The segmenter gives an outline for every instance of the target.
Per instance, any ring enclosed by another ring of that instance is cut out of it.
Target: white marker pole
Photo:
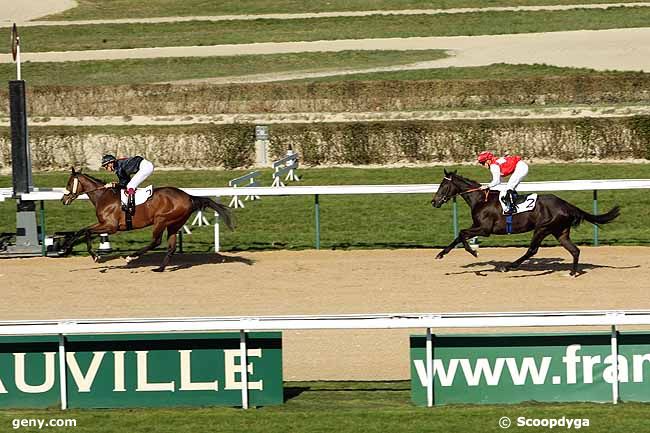
[[[16,54],[17,74],[17,80],[21,80],[21,68],[20,51],[20,47],[19,42],[20,38],[18,37],[17,36],[17,40],[16,44],[17,44],[16,50]]]
[[[20,38],[19,38],[16,24],[14,23],[12,28],[11,39],[11,48],[13,60],[16,61],[17,67],[17,80],[21,80],[21,72],[20,49]]]

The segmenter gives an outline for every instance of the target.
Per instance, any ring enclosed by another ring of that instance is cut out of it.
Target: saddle
[[[135,198],[135,205],[137,206],[145,202],[152,196],[153,192],[153,185],[148,185],[147,187],[141,188],[136,189]],[[121,202],[124,208],[128,205],[128,196],[125,189],[122,189],[120,194],[121,198]]]
[[[122,210],[125,212],[126,228],[128,230],[132,230],[132,218],[135,213],[135,208],[139,205],[145,203],[152,196],[153,192],[153,186],[149,185],[148,187],[136,189],[135,196],[133,199],[133,202],[129,202],[129,197],[126,193],[126,189],[121,189],[120,194],[122,206]]]
[[[531,211],[535,208],[538,196],[535,192],[531,194],[521,195],[517,195],[515,200],[515,204],[516,210],[515,214]],[[500,203],[502,207],[503,214],[507,214],[508,209],[506,203],[500,199]]]

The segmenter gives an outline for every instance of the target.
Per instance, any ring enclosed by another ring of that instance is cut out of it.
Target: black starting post
[[[0,256],[21,257],[42,255],[42,248],[39,242],[39,230],[36,213],[36,202],[22,199],[22,194],[30,193],[33,189],[31,155],[28,139],[26,98],[25,81],[20,79],[20,58],[19,37],[14,23],[12,34],[12,54],[17,63],[17,71],[18,79],[9,81],[10,119],[12,150],[12,164],[13,196],[17,203],[15,245],[4,244]]]

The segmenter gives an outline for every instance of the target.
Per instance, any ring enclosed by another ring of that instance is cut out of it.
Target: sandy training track
[[[443,261],[434,261],[435,250],[305,251],[251,252],[177,256],[168,272],[160,274],[150,271],[159,264],[160,255],[149,256],[127,266],[122,257],[96,264],[86,257],[64,258],[0,259],[0,288],[3,299],[2,320],[119,317],[156,317],[434,312],[608,309],[629,309],[650,308],[646,287],[650,257],[645,247],[583,247],[581,260],[585,273],[578,278],[568,277],[569,255],[561,248],[543,248],[533,261],[514,272],[504,274],[494,271],[495,265],[515,259],[525,251],[520,248],[482,249],[477,260],[461,250],[452,251]],[[285,380],[327,379],[332,380],[408,379],[408,335],[422,330],[348,330],[344,331],[296,331],[284,333]]]

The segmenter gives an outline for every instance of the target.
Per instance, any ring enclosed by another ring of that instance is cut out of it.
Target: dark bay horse
[[[208,198],[192,196],[179,189],[171,187],[154,188],[152,197],[138,207],[132,218],[132,229],[138,229],[153,225],[153,239],[149,244],[126,258],[129,262],[160,245],[165,229],[168,234],[168,249],[161,265],[153,271],[163,271],[170,261],[175,251],[177,234],[194,211],[210,208],[216,211],[230,229],[234,228],[229,208]],[[71,253],[74,245],[85,238],[89,253],[96,262],[99,258],[92,249],[91,240],[94,235],[114,233],[127,230],[126,218],[122,207],[119,188],[106,188],[103,181],[77,171],[73,168],[66,187],[66,193],[61,200],[64,205],[68,205],[85,192],[96,209],[97,223],[77,231],[65,246],[66,254]]]
[[[573,257],[572,276],[577,276],[580,250],[570,239],[571,227],[577,226],[584,220],[594,224],[606,224],[619,216],[620,208],[616,206],[603,215],[592,215],[552,194],[539,194],[534,210],[513,215],[511,234],[533,231],[533,237],[529,248],[524,255],[512,263],[498,269],[504,271],[516,268],[536,253],[544,238],[552,234]],[[506,234],[506,218],[502,211],[498,191],[489,191],[478,190],[482,184],[445,170],[443,179],[437,192],[431,202],[434,207],[438,208],[455,196],[460,195],[470,207],[473,223],[472,227],[460,231],[458,237],[454,240],[435,257],[440,260],[458,244],[462,243],[466,251],[477,258],[477,254],[466,241],[475,236],[489,236],[493,234]]]

